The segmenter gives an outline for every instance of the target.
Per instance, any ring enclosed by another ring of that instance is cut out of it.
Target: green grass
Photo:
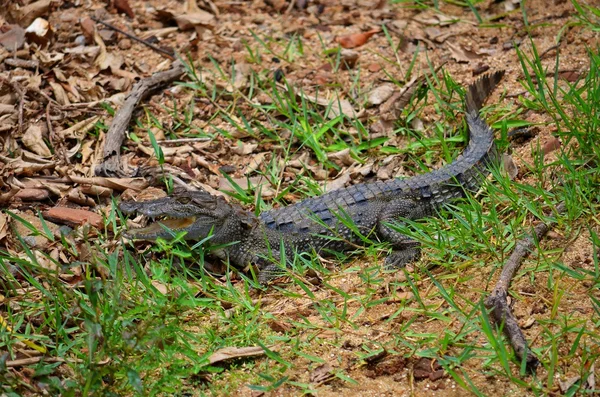
[[[435,358],[455,383],[474,394],[485,395],[484,382],[493,378],[517,393],[540,395],[557,393],[557,380],[580,376],[565,394],[593,394],[583,384],[600,355],[600,265],[599,260],[600,48],[588,48],[589,70],[574,84],[562,80],[543,64],[533,40],[526,49],[518,49],[523,94],[507,104],[489,105],[483,111],[486,120],[497,129],[498,144],[504,151],[508,146],[508,129],[523,125],[528,111],[542,114],[564,144],[553,156],[544,156],[532,140],[533,162],[521,169],[524,180],[512,181],[498,168],[479,194],[445,208],[439,217],[396,225],[398,230],[422,243],[425,257],[416,265],[390,274],[380,266],[389,247],[373,240],[352,254],[333,258],[335,270],[312,254],[297,257],[287,284],[274,285],[259,298],[253,274],[242,275],[227,267],[225,275],[215,274],[208,265],[211,247],[184,243],[182,237],[153,244],[128,244],[112,232],[125,222],[115,210],[109,213],[99,234],[56,235],[43,223],[38,227],[23,219],[14,219],[44,237],[66,257],[68,265],[49,253],[36,251],[21,237],[22,253],[0,250],[0,390],[8,395],[35,394],[43,390],[52,395],[232,395],[244,390],[317,393],[319,388],[301,375],[326,363],[334,364],[331,381],[340,388],[358,383],[353,377],[383,353],[407,357],[412,362],[420,357]],[[285,164],[304,152],[331,173],[341,168],[327,155],[346,149],[359,164],[381,159],[392,153],[403,158],[408,173],[420,174],[456,157],[465,145],[466,129],[462,116],[463,87],[444,71],[431,75],[404,110],[394,130],[407,144],[398,148],[386,146],[387,139],[369,139],[368,123],[344,116],[328,117],[330,110],[275,84],[271,73],[253,73],[246,91],[227,92],[213,83],[232,74],[215,61],[211,70],[188,70],[191,79],[181,86],[195,95],[184,109],[169,108],[174,121],[168,130],[150,112],[137,122],[140,129],[163,128],[169,138],[219,136],[234,142],[231,131],[244,131],[264,145],[274,146],[273,157],[261,173],[277,194],[266,202],[256,190],[237,187],[231,197],[259,211],[289,201],[287,197],[305,198],[323,193],[309,166],[292,184],[284,181]],[[532,223],[557,220],[555,240],[543,240],[515,277],[510,293],[517,311],[527,317],[531,311],[523,306],[536,302],[536,334],[527,334],[533,350],[542,362],[537,375],[528,375],[482,304],[518,239],[531,232]],[[246,42],[247,61],[258,65],[264,57],[276,56],[285,62],[302,61],[306,49],[299,35],[278,40],[253,33],[254,42]],[[565,250],[581,235],[586,235],[592,251],[588,265],[577,267],[562,261]],[[263,346],[266,354],[210,364],[210,356],[224,347]],[[62,358],[65,364],[45,360],[25,366],[26,376],[5,367],[22,351],[43,351],[47,357]],[[578,13],[572,23],[584,29],[599,30],[598,9],[573,2]],[[193,123],[194,100],[211,104],[214,111],[202,128]],[[413,131],[410,121],[432,108],[434,112],[424,131]],[[360,105],[367,90],[356,78],[353,105]],[[476,1],[451,2],[469,9],[481,23]],[[149,134],[160,165],[165,159],[155,137]],[[323,45],[322,53],[336,68],[340,64]],[[438,7],[438,2],[409,2],[419,8]],[[568,211],[563,216],[552,211],[564,200]],[[263,105],[255,100],[258,94],[267,94],[272,101]],[[557,71],[562,62],[558,51],[554,65]],[[218,117],[228,122],[230,129],[216,123]],[[314,287],[313,271],[321,278]]]

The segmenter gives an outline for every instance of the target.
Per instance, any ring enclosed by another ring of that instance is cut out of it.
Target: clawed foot
[[[266,266],[259,270],[258,277],[258,281],[260,285],[265,286],[271,281],[277,278],[282,277],[286,275],[286,271],[280,265],[272,263]]]
[[[416,261],[421,257],[421,251],[420,247],[410,247],[402,250],[394,251],[386,258],[385,263],[385,268],[388,270],[398,269],[403,267],[409,263]]]

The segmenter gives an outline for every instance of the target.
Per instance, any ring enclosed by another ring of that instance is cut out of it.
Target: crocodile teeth
[[[193,224],[195,220],[195,217],[189,217],[187,218],[181,218],[175,219],[171,218],[167,219],[160,219],[155,222],[150,223],[144,227],[133,228],[128,231],[128,235],[133,238],[140,238],[138,239],[151,238],[165,234],[165,227],[175,231],[184,229]]]

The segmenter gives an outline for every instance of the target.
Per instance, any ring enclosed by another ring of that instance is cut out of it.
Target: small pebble
[[[64,235],[66,236],[70,234],[73,230],[74,229],[66,225],[61,225],[58,230],[58,231],[60,235]]]
[[[23,241],[29,246],[29,247],[34,248],[37,246],[37,242],[36,241],[35,236],[22,236]]]
[[[79,35],[75,38],[74,43],[78,46],[84,46],[86,41],[86,39],[84,35]]]

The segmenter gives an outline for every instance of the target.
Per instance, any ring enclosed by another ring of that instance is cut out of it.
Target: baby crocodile
[[[392,252],[386,259],[386,267],[398,267],[417,259],[420,254],[419,243],[395,230],[393,224],[434,215],[440,206],[464,195],[466,191],[475,191],[489,172],[489,166],[498,162],[499,156],[495,145],[493,132],[481,118],[479,112],[484,100],[502,78],[504,72],[500,71],[483,76],[468,87],[466,98],[466,118],[469,128],[469,143],[463,152],[451,163],[431,172],[406,179],[396,179],[358,184],[280,208],[264,212],[258,217],[240,206],[202,191],[192,191],[146,202],[121,202],[119,208],[126,214],[139,213],[158,220],[146,227],[128,230],[127,236],[134,239],[152,240],[158,238],[171,238],[174,232],[186,231],[186,240],[200,240],[209,237],[210,245],[220,245],[216,253],[240,269],[252,263],[258,268],[260,282],[265,283],[281,273],[281,267],[287,265],[275,263],[283,256],[285,263],[293,260],[294,252],[310,252],[345,251],[362,244],[366,237],[375,237],[392,245]]]

